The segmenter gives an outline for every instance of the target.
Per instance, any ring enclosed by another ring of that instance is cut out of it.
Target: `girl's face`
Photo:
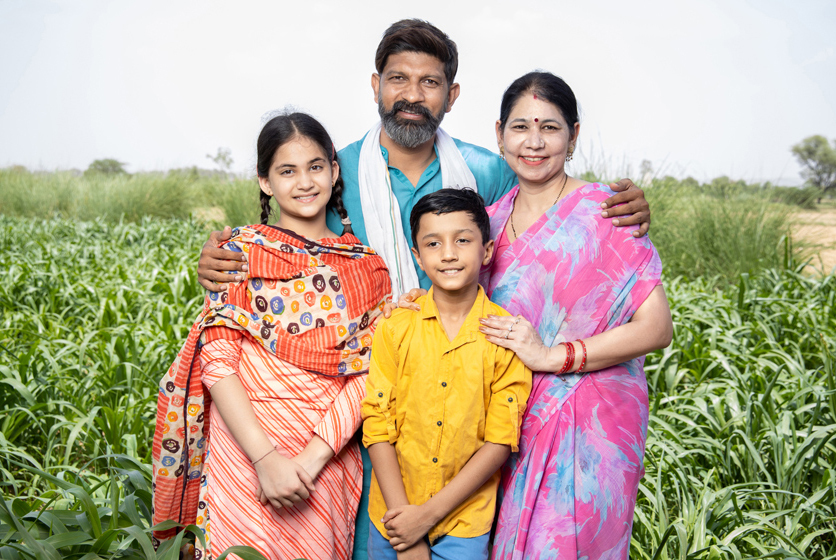
[[[507,163],[516,174],[521,183],[536,184],[543,184],[562,176],[569,146],[576,141],[579,130],[579,123],[570,128],[558,107],[539,98],[529,91],[523,95],[512,108],[504,128],[497,121],[496,126],[497,139],[500,146],[504,146]]]
[[[292,229],[301,225],[309,225],[320,220],[324,222],[327,204],[331,196],[333,186],[339,175],[339,164],[335,161],[331,162],[319,145],[309,138],[297,136],[277,149],[273,157],[267,178],[259,177],[259,184],[263,192],[275,198],[280,210],[280,225]]]

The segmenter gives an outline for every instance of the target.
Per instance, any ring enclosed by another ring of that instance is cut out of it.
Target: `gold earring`
[[[567,156],[565,160],[567,162],[571,161],[573,159],[573,155],[575,148],[573,143],[569,147]]]
[[[500,145],[499,147],[500,157],[503,160],[505,160],[504,147]]]

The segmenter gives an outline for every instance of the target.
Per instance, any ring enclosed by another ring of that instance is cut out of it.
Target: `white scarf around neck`
[[[399,204],[392,190],[387,163],[383,157],[380,145],[381,123],[377,123],[367,134],[360,151],[358,174],[360,197],[368,243],[384,260],[389,269],[394,301],[403,293],[419,286],[418,276],[412,258],[409,244],[404,234]],[[452,138],[439,127],[435,137],[435,145],[438,154],[443,188],[449,188],[477,190],[476,180]]]

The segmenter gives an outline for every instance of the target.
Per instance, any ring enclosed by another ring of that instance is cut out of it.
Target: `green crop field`
[[[631,557],[644,559],[785,558],[836,558],[836,388],[833,371],[836,342],[836,276],[803,274],[797,253],[785,239],[787,211],[753,195],[704,192],[690,195],[702,204],[683,204],[674,187],[660,186],[651,196],[655,221],[651,233],[667,266],[665,281],[676,328],[672,347],[647,357],[647,372],[651,401],[646,467],[634,523]],[[150,540],[150,454],[158,381],[181,345],[204,297],[195,276],[196,257],[209,230],[190,218],[143,211],[96,220],[74,213],[70,196],[61,208],[29,207],[21,196],[10,211],[11,189],[3,190],[0,175],[0,255],[4,272],[0,286],[0,479],[4,500],[0,501],[0,558],[177,558],[176,545],[154,551]],[[32,200],[49,200],[34,184]],[[119,187],[132,192],[123,177]],[[254,553],[234,551],[247,559]],[[215,182],[213,189],[232,188]]]

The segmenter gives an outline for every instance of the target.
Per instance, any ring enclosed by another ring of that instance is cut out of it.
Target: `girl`
[[[198,543],[194,558],[213,557],[232,545],[251,545],[268,558],[349,558],[353,539],[354,523],[361,492],[362,466],[359,449],[350,439],[360,424],[360,411],[374,323],[390,294],[390,280],[383,260],[353,236],[341,198],[342,184],[334,145],[322,125],[307,114],[295,113],[272,118],[264,127],[258,139],[258,179],[261,190],[262,224],[237,229],[226,247],[247,253],[250,277],[220,294],[209,293],[203,310],[175,362],[161,382],[154,447],[155,524],[169,518],[203,528],[207,546]],[[325,226],[327,208],[337,209],[345,228],[340,237]],[[273,198],[279,204],[279,218],[273,226],[267,225]],[[173,530],[157,535],[170,538]]]

